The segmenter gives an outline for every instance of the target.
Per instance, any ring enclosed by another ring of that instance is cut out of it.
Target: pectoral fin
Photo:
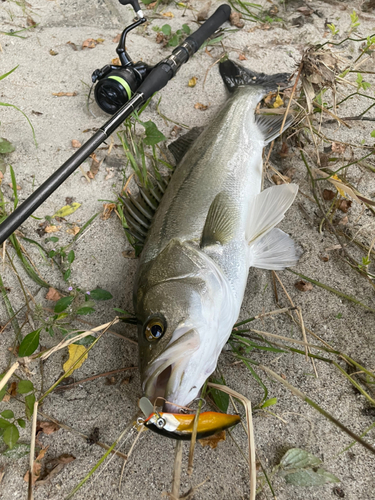
[[[226,193],[220,192],[215,198],[210,206],[203,231],[200,245],[201,248],[212,245],[217,244],[223,245],[233,238],[238,220],[238,215],[237,210],[230,198]]]
[[[295,184],[285,184],[278,186],[274,186],[265,190],[253,198],[249,205],[248,220],[245,236],[249,245],[250,261],[250,266],[271,269],[282,269],[289,265],[295,264],[298,260],[298,253],[291,239],[286,234],[279,230],[273,229],[284,217],[284,215],[293,202],[299,187]]]

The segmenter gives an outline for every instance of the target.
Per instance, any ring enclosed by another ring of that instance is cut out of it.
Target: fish
[[[269,187],[262,192],[263,147],[280,135],[283,116],[255,114],[258,103],[270,92],[289,86],[289,75],[285,73],[270,75],[255,72],[228,59],[219,65],[220,73],[230,96],[207,128],[193,129],[169,146],[177,161],[177,166],[168,183],[159,181],[151,190],[141,190],[139,198],[126,199],[125,212],[131,233],[143,247],[140,255],[134,290],[134,305],[138,326],[139,362],[143,393],[152,403],[159,397],[164,401],[163,412],[177,414],[198,397],[206,380],[215,370],[219,356],[231,333],[239,314],[245,291],[250,267],[279,270],[296,264],[300,256],[297,246],[288,235],[276,227],[294,200],[299,187],[292,183]],[[293,117],[287,116],[283,129],[289,128],[293,121]]]

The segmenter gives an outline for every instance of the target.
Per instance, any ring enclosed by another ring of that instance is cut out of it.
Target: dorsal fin
[[[157,180],[153,180],[149,189],[139,187],[139,194],[135,197],[129,193],[125,196],[119,197],[123,205],[123,211],[128,227],[125,229],[128,234],[132,236],[135,242],[134,244],[137,248],[139,252],[145,242],[152,219],[159,205],[170,180],[171,176],[165,176]]]
[[[174,141],[170,144],[169,144],[168,148],[176,160],[176,164],[179,164],[182,159],[188,150],[198,137],[203,133],[204,127],[195,127]]]

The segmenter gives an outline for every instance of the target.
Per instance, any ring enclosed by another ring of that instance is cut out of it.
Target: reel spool
[[[140,83],[137,78],[134,69],[119,66],[115,69],[109,69],[109,73],[99,78],[95,86],[94,93],[95,101],[101,109],[107,113],[112,115],[122,107],[131,97],[138,87]]]

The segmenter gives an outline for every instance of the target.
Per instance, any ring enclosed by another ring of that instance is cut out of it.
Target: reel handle
[[[228,20],[231,12],[229,5],[223,4],[217,8],[217,9],[196,32],[191,35],[178,47],[173,51],[172,55],[155,67],[137,90],[137,93],[143,94],[146,100],[156,92],[165,87],[170,79],[174,76],[182,65],[187,62],[192,55],[196,53],[205,40],[211,36],[224,22]]]

